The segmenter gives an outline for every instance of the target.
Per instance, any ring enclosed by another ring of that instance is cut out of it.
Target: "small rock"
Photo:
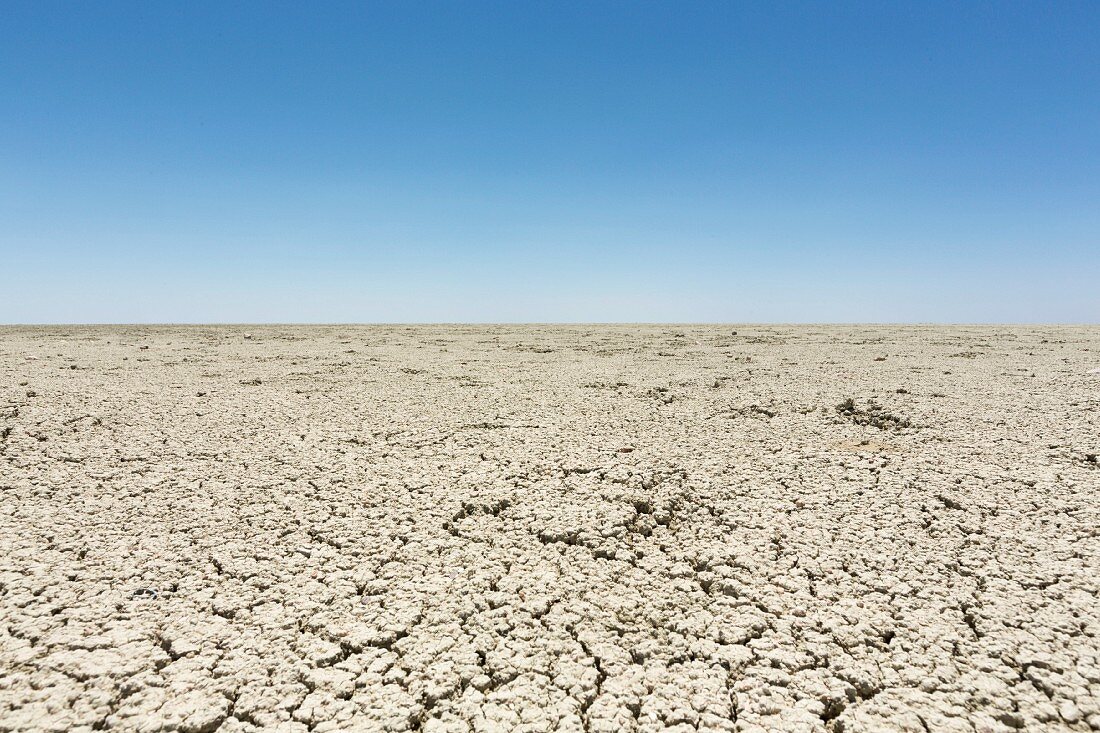
[[[253,337],[251,333],[245,333],[243,337],[244,337],[245,340],[252,340]]]

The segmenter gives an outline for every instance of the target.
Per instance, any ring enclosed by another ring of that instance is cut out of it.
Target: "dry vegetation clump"
[[[848,398],[836,406],[836,411],[844,418],[858,425],[867,425],[884,430],[897,430],[912,427],[911,423],[908,419],[894,415],[883,408],[872,400],[868,400],[866,408],[859,408],[852,398]]]

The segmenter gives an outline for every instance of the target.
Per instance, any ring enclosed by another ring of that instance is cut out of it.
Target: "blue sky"
[[[0,13],[0,322],[353,322],[466,321],[1099,322],[1100,318],[1100,3],[395,2],[391,3],[11,2]]]

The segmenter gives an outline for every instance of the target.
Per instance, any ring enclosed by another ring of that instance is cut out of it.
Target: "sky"
[[[1100,2],[476,2],[66,2],[6,0],[0,10],[0,323],[261,322],[1100,322]]]

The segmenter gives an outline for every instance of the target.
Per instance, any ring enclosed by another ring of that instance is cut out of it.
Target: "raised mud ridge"
[[[1100,328],[580,327],[0,328],[0,731],[564,731],[985,731],[1100,730],[1100,372]]]

